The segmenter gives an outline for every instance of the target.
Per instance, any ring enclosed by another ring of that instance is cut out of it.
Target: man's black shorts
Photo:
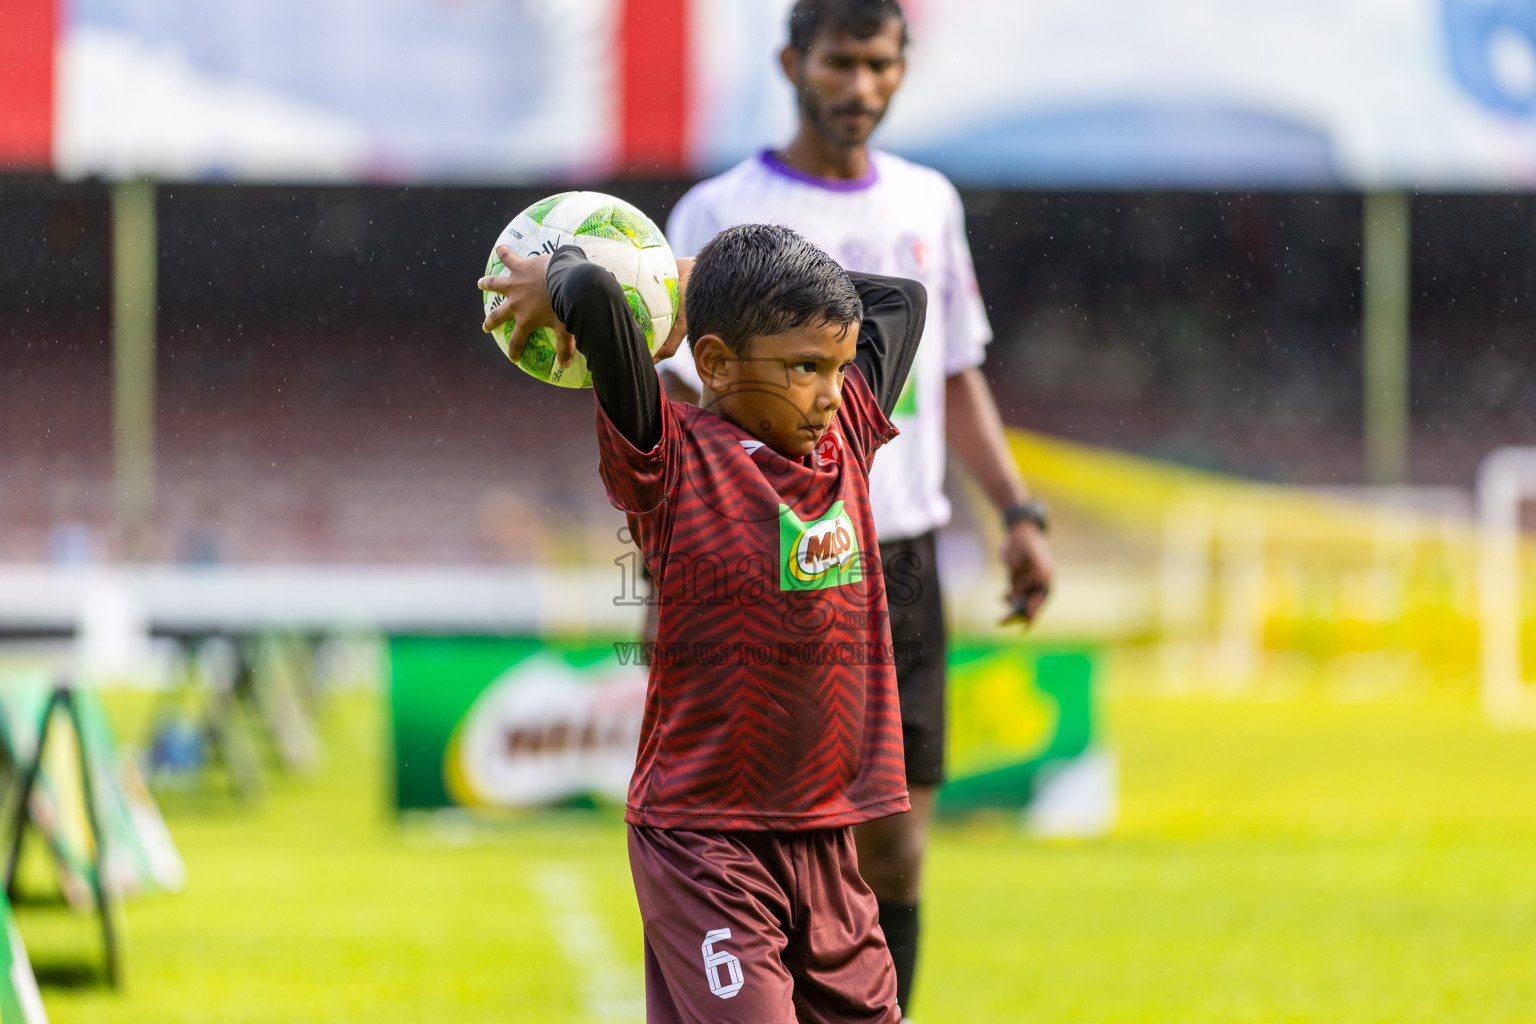
[[[889,609],[893,646],[897,656],[897,676],[908,785],[937,786],[944,781],[946,649],[943,606],[937,569],[935,535],[930,532],[915,538],[880,543],[880,555]]]

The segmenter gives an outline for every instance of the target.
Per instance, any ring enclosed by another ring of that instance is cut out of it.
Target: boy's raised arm
[[[849,274],[864,308],[855,361],[873,391],[882,410],[889,415],[894,408],[904,386],[923,331],[926,313],[926,290],[921,283],[908,279],[856,273]]]
[[[611,422],[637,450],[646,451],[653,449],[661,436],[660,385],[644,337],[631,314],[621,286],[608,271],[590,262],[580,248],[564,245],[550,258],[544,278],[554,316],[574,336],[576,348],[586,357],[595,390]]]
[[[575,246],[562,246],[549,258],[543,284],[548,293],[548,310],[559,333],[570,332],[579,351],[586,357],[592,385],[608,417],[630,443],[642,451],[650,451],[663,434],[660,412],[660,386],[640,327],[634,320],[622,289],[610,273],[588,260],[587,255]],[[528,329],[542,324],[538,299],[526,295],[537,286],[532,282],[519,293],[510,291],[498,278],[483,278],[480,284],[508,294],[508,312],[519,309]],[[501,254],[515,280],[521,277],[521,260],[509,252]],[[557,350],[569,342],[563,337]]]
[[[487,315],[482,326],[487,333],[505,322],[515,324],[508,336],[507,355],[516,362],[532,332],[542,326],[554,331],[556,356],[562,366],[569,366],[576,350],[586,357],[598,398],[613,425],[637,449],[648,453],[661,439],[661,390],[642,331],[633,319],[621,286],[607,271],[589,261],[583,251],[574,246],[563,246],[552,256],[518,257],[502,244],[495,249],[505,268],[505,274],[480,278],[479,288],[501,294],[505,300]],[[670,336],[665,345],[676,345]]]

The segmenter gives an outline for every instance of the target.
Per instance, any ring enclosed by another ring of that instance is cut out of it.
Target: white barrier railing
[[[1482,531],[1479,577],[1479,593],[1481,628],[1480,693],[1485,711],[1494,722],[1511,725],[1536,723],[1536,703],[1531,700],[1522,666],[1521,619],[1521,557],[1520,514],[1523,501],[1536,497],[1536,447],[1505,447],[1494,450],[1482,461],[1477,474],[1477,505]]]
[[[622,587],[618,568],[560,569],[545,568],[281,566],[193,567],[142,565],[79,568],[0,564],[0,629],[77,631],[97,620],[125,619],[169,631],[368,628],[391,632],[432,631],[557,634],[635,634],[641,626],[642,608],[615,602]]]

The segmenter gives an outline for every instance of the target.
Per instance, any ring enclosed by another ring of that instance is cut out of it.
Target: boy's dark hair
[[[789,15],[789,46],[802,54],[808,53],[815,38],[827,28],[834,28],[861,40],[868,39],[880,31],[891,18],[899,19],[902,24],[902,47],[907,45],[906,18],[898,0],[797,0]]]
[[[728,347],[739,354],[753,337],[777,335],[800,327],[857,324],[862,320],[862,304],[848,275],[831,257],[785,226],[747,223],[722,230],[699,251],[685,293],[685,310],[689,336],[696,338],[711,334],[721,337]]]

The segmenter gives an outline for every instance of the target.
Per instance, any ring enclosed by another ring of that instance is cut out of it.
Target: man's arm
[[[991,332],[978,288],[959,193],[946,183],[944,203],[947,225],[941,247],[943,311],[945,348],[946,400],[946,435],[951,445],[1005,519],[1006,534],[1002,554],[1010,576],[1009,601],[1014,612],[1008,618],[1032,621],[1046,598],[1054,572],[1049,546],[1039,526],[1025,516],[1007,514],[1030,500],[1029,493],[1009,449],[993,394],[980,368]]]
[[[658,366],[664,388],[670,400],[689,405],[698,405],[702,392],[694,386],[691,379],[685,379],[683,374],[693,369],[691,362],[692,357],[691,348],[683,348],[674,359],[663,365]]]
[[[1004,428],[991,389],[978,367],[972,367],[946,378],[946,431],[950,444],[999,510],[1007,510],[1029,501],[1031,497],[1008,447]],[[1014,612],[1008,619],[1022,617],[1026,623],[1032,621],[1046,598],[1055,571],[1048,542],[1036,522],[1021,518],[1009,523],[1002,553],[1011,577],[1009,599]]]
[[[926,317],[927,294],[923,284],[907,279],[855,273],[849,275],[864,307],[863,317],[854,361],[871,387],[883,412],[890,415],[904,386],[921,338]]]

